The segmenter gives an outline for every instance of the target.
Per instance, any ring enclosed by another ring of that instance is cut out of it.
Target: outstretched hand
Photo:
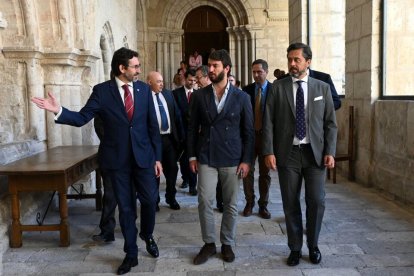
[[[53,94],[54,93],[48,92],[48,98],[32,97],[31,101],[35,104],[40,108],[52,112],[56,114],[60,111],[60,105],[57,101]]]

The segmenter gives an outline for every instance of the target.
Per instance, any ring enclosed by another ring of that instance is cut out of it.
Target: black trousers
[[[163,172],[166,179],[166,191],[165,195],[166,201],[171,201],[175,200],[175,196],[177,191],[176,188],[176,182],[178,171],[178,150],[172,135],[169,134],[165,135],[161,135],[162,139],[162,158],[161,162],[163,167]],[[157,178],[158,187],[159,189],[160,180],[161,179]]]
[[[291,152],[286,166],[278,166],[278,170],[279,180],[286,223],[289,249],[293,251],[297,251],[301,250],[303,243],[303,230],[300,198],[302,183],[304,179],[305,189],[306,217],[306,227],[307,245],[311,248],[317,246],[325,208],[325,190],[324,190],[326,175],[326,171],[325,167],[319,167],[316,163],[310,144],[300,147],[294,146]]]

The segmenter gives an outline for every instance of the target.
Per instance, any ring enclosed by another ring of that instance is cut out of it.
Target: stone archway
[[[163,79],[172,79],[175,72],[175,67],[181,59],[182,47],[183,22],[188,14],[194,9],[201,6],[208,6],[216,9],[222,13],[227,21],[227,30],[229,37],[229,50],[233,64],[233,71],[238,79],[244,83],[248,83],[250,79],[250,75],[249,71],[250,65],[255,58],[255,33],[257,28],[257,23],[252,12],[252,8],[248,2],[243,3],[241,0],[230,0],[225,2],[218,0],[189,0],[175,1],[169,0],[166,5],[160,21],[163,27],[154,29],[156,33],[156,52],[157,68],[163,75],[168,77]]]

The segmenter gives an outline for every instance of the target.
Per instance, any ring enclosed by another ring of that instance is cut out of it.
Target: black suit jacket
[[[189,105],[184,86],[182,86],[172,91],[172,93],[178,106],[179,107],[182,119],[182,123],[184,128],[185,133],[187,133],[189,120]],[[196,90],[193,90],[193,94],[194,92]]]
[[[253,117],[254,116],[255,98],[255,91],[256,83],[254,82],[244,87],[243,88],[242,90],[249,94],[251,101],[253,113]],[[272,86],[271,82],[268,81],[267,89],[266,93],[266,97],[264,100],[265,103],[266,101],[267,96],[272,88]],[[262,118],[264,118],[264,114],[266,106],[266,103],[263,111]]]
[[[334,85],[330,75],[326,73],[309,69],[309,76],[316,79],[320,80],[328,84],[329,84],[333,101],[335,110],[338,110],[341,106],[341,101],[337,92]]]
[[[180,147],[180,146],[183,141],[185,137],[184,129],[183,126],[181,113],[172,93],[170,90],[162,89],[161,93],[164,97],[167,103],[167,106],[170,119],[170,125],[171,133],[174,139],[175,144],[176,142],[176,147]]]

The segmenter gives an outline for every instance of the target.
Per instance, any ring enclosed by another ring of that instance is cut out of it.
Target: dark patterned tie
[[[305,113],[304,102],[304,93],[301,84],[304,81],[297,81],[298,87],[296,95],[296,137],[300,140],[302,140],[306,135]]]
[[[255,109],[254,111],[255,113],[254,127],[256,131],[260,131],[262,127],[262,116],[261,105],[262,89],[263,88],[259,87],[255,99]]]
[[[164,107],[160,98],[159,97],[159,93],[154,94],[156,95],[158,105],[161,119],[161,130],[163,131],[167,131],[169,127],[167,115]]]
[[[192,91],[190,90],[187,95],[188,103],[190,102],[192,94]]]
[[[127,84],[125,84],[121,87],[124,89],[124,99],[125,109],[129,120],[130,122],[133,116],[133,107],[134,105],[131,93],[129,89]]]

